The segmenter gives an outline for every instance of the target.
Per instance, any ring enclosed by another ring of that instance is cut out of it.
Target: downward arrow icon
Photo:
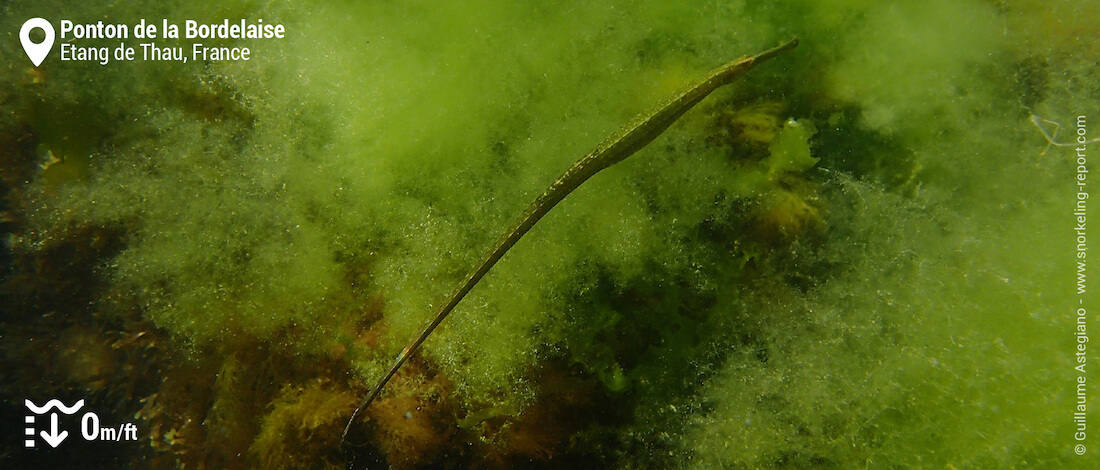
[[[51,413],[51,429],[49,433],[45,431],[40,432],[41,437],[52,447],[56,448],[67,437],[68,433],[67,431],[59,431],[59,421],[57,413]]]

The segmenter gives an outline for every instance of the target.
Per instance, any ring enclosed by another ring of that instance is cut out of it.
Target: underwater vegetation
[[[0,454],[5,469],[81,464],[109,468],[1100,468],[1095,452],[1073,455],[1072,269],[1068,185],[1074,168],[1069,148],[1052,146],[1034,119],[1060,123],[1057,141],[1067,140],[1077,115],[1100,116],[1100,4],[1022,0],[525,3],[484,1],[367,4],[344,2],[11,2],[0,19],[6,32],[35,16],[135,23],[141,18],[258,19],[286,26],[284,39],[225,41],[251,47],[250,61],[73,63],[49,59],[38,69],[23,60],[0,70],[0,226],[5,236],[1,284],[5,423],[19,422],[24,398],[84,399],[107,420],[137,422],[140,441],[31,450],[9,443]],[[795,37],[801,44],[703,101],[642,151],[578,188],[509,251],[341,436],[353,410],[460,279],[522,209],[567,168],[634,116],[717,65]],[[22,57],[18,41],[3,41],[4,57]]]
[[[594,175],[628,158],[654,140],[685,113],[720,87],[731,83],[752,68],[797,46],[798,40],[794,38],[776,47],[752,56],[746,56],[718,67],[685,87],[657,105],[651,112],[640,114],[568,169],[531,203],[521,216],[505,232],[463,279],[447,300],[433,313],[432,318],[419,334],[404,347],[389,370],[373,387],[354,412],[341,438],[345,437],[359,411],[371,404],[383,387],[460,302],[504,255],[545,215],[557,204]],[[796,159],[787,154],[796,154],[812,165],[806,138],[776,139],[769,160],[775,162],[770,165],[772,172],[784,171]],[[798,146],[805,149],[788,152],[776,149]],[[793,121],[791,129],[802,129],[799,124]]]

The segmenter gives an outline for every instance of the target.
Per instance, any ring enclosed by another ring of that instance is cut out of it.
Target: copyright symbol
[[[1085,446],[1082,444],[1076,444],[1074,448],[1075,453],[1080,456],[1085,454],[1086,450]]]

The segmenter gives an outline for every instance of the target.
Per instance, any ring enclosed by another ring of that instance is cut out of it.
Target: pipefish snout
[[[463,298],[519,239],[559,202],[595,174],[629,157],[660,135],[682,115],[718,88],[731,83],[758,64],[775,57],[797,46],[800,39],[796,37],[780,45],[752,56],[743,57],[718,67],[659,103],[656,107],[637,116],[572,166],[536,199],[486,253],[449,296],[436,310],[417,336],[404,347],[389,370],[372,388],[350,417],[341,437],[342,443],[358,414],[378,396],[385,385]]]

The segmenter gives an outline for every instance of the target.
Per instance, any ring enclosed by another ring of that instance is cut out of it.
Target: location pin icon
[[[42,18],[33,18],[26,21],[22,26],[20,32],[20,38],[23,48],[35,67],[38,67],[44,60],[51,50],[55,37],[55,32],[51,24],[46,20]],[[40,43],[35,43],[30,40],[30,31],[35,28],[39,28],[43,30],[45,34],[44,40]]]

